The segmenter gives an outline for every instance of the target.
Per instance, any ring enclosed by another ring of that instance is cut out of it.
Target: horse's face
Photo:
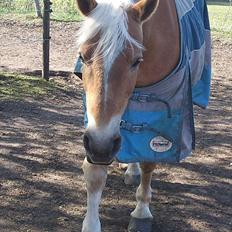
[[[128,4],[127,0],[121,1],[126,3],[120,5],[117,1],[106,1],[102,0],[98,3],[93,0],[79,0],[78,5],[80,10],[87,18],[83,26],[80,30],[78,43],[80,56],[84,65],[82,74],[84,87],[86,98],[86,105],[88,121],[88,126],[84,138],[84,144],[89,161],[100,164],[107,164],[111,163],[120,147],[121,141],[119,130],[121,117],[136,83],[139,65],[143,59],[143,50],[142,43],[143,39],[142,30],[142,22],[147,19],[154,10],[158,0],[142,0],[134,5]]]

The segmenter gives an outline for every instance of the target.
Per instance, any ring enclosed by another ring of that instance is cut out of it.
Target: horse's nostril
[[[115,138],[113,142],[113,146],[112,153],[113,155],[119,151],[121,144],[121,136],[119,136]]]

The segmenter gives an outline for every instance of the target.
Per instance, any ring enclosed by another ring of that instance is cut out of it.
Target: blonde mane
[[[98,0],[98,5],[91,13],[83,22],[78,32],[78,36],[77,45],[79,49],[82,44],[90,40],[96,36],[96,35],[100,35],[100,38],[97,44],[97,46],[92,59],[103,58],[105,71],[106,73],[109,71],[112,64],[119,54],[124,49],[126,42],[137,47],[142,48],[144,47],[134,39],[128,32],[128,20],[126,10],[134,1],[128,0]]]

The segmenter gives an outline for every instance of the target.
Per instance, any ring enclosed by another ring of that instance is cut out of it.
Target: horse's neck
[[[144,42],[145,49],[144,56],[144,62],[141,64],[139,72],[138,80],[136,85],[137,87],[150,85],[159,81],[165,78],[176,66],[179,60],[180,46],[179,29],[178,18],[176,13],[175,0],[161,0],[156,12],[143,26]]]

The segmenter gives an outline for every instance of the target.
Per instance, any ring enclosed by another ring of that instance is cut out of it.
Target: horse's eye
[[[79,58],[84,64],[85,62],[85,61],[83,57],[82,53],[79,53]]]
[[[90,59],[87,58],[89,57],[85,57],[81,52],[79,54],[79,58],[83,64],[87,65],[87,66],[92,64],[92,60]]]
[[[131,68],[134,69],[137,67],[138,67],[138,66],[143,60],[143,58],[141,57],[139,58],[137,58],[132,65]]]

